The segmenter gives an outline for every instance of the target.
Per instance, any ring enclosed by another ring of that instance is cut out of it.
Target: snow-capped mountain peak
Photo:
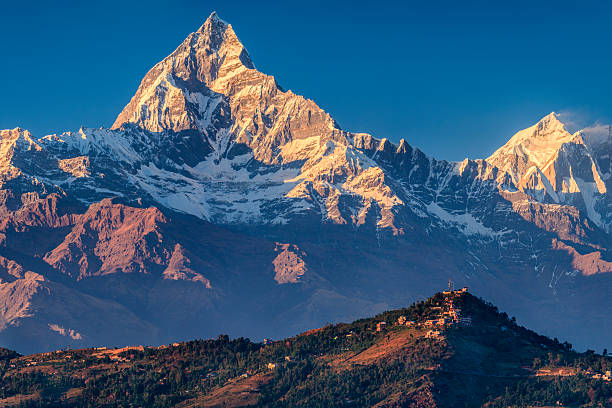
[[[497,179],[502,188],[510,191],[520,190],[539,202],[570,205],[584,211],[590,220],[603,229],[610,231],[610,201],[607,194],[608,187],[605,180],[609,179],[609,161],[607,139],[605,131],[601,126],[587,129],[571,134],[553,111],[534,125],[518,132],[505,144],[485,161],[499,169]],[[507,179],[512,180],[509,187]]]
[[[229,25],[228,23],[219,17],[216,11],[213,11],[197,31],[198,32],[204,32],[208,29],[209,30],[214,27],[216,27],[220,29],[219,33],[223,33]]]
[[[490,156],[486,161],[509,173],[516,182],[534,165],[538,167],[542,168],[563,144],[571,141],[574,136],[567,130],[556,114],[552,112],[534,125],[518,132],[505,144]]]
[[[6,324],[49,331],[49,323],[78,329],[91,344],[99,343],[99,333],[112,331],[125,343],[127,333],[158,330],[147,322],[158,321],[173,337],[186,327],[194,327],[198,336],[211,334],[201,329],[225,321],[243,328],[254,321],[242,311],[269,299],[261,314],[260,334],[269,336],[270,324],[288,327],[309,318],[300,311],[341,318],[336,313],[355,299],[383,302],[417,296],[423,290],[414,282],[445,282],[450,275],[469,282],[497,293],[512,293],[522,304],[524,292],[545,284],[542,290],[531,293],[535,300],[559,287],[559,279],[612,271],[608,253],[612,216],[606,173],[607,149],[589,145],[593,132],[570,134],[554,113],[515,135],[489,159],[451,163],[429,157],[403,140],[398,144],[366,134],[346,132],[313,101],[280,88],[273,77],[258,71],[231,26],[213,13],[199,29],[187,37],[173,53],[153,67],[145,76],[131,101],[118,117],[112,129],[83,129],[34,139],[26,130],[0,131],[0,333]],[[29,326],[3,312],[14,307],[14,291],[22,295],[42,326]],[[7,263],[15,256],[40,270],[44,280],[30,279]],[[77,285],[60,286],[53,279],[63,274],[62,282],[83,280],[83,293]],[[303,285],[303,291],[278,292],[277,285]],[[129,274],[147,274],[146,280],[122,279]],[[138,303],[142,299],[159,299],[158,303]],[[74,317],[73,311],[81,308],[88,312]],[[72,297],[75,303],[54,302]]]
[[[219,18],[216,12],[213,12],[199,29],[185,40],[185,42],[190,41],[191,49],[202,50],[209,52],[219,53],[219,57],[223,59],[230,59],[238,57],[241,63],[248,68],[254,69],[254,66],[245,48],[238,38],[233,29],[232,25]]]
[[[213,13],[197,31],[190,34],[174,52],[153,67],[143,79],[136,93],[130,102],[119,115],[111,128],[116,129],[126,122],[134,123],[148,130],[155,132],[166,130],[180,131],[190,129],[205,131],[211,116],[219,109],[223,110],[223,96],[228,94],[234,84],[240,83],[242,78],[248,77],[250,71],[255,72],[250,56],[236,35],[232,27]]]

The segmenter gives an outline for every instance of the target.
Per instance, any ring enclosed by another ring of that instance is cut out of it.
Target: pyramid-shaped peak
[[[206,21],[217,21],[225,23],[221,18],[220,19],[216,11],[213,11],[209,16]]]
[[[573,137],[560,120],[558,114],[552,112],[538,121],[535,125],[531,126],[516,133],[512,138],[489,157],[487,161],[501,168],[506,168],[508,163],[514,163],[519,156],[527,168],[532,163],[541,167],[549,160],[564,143],[570,142]],[[514,176],[524,173],[526,169],[515,169]]]
[[[559,115],[555,112],[551,112],[551,113],[542,118],[537,124],[541,126],[539,127],[553,128],[557,128],[560,130],[566,130],[565,127],[564,123],[559,119]]]
[[[194,128],[193,118],[201,113],[186,113],[195,103],[192,95],[199,93],[208,97],[210,92],[226,94],[240,84],[246,75],[258,75],[247,71],[256,69],[247,51],[234,32],[231,25],[218,17],[217,13],[213,12],[199,29],[188,36],[173,53],[157,64],[148,72],[131,101],[118,116],[112,128],[116,129],[126,122],[138,123],[142,127],[155,132],[170,128],[176,131]],[[200,112],[200,108],[195,109]]]
[[[559,121],[559,117],[557,113],[554,111],[543,117],[540,121]]]
[[[514,145],[535,139],[554,141],[561,139],[565,140],[572,135],[567,130],[565,126],[559,119],[559,114],[552,112],[540,119],[536,124],[531,126],[516,133],[509,141],[506,145]]]
[[[246,50],[234,31],[232,25],[221,19],[216,12],[212,12],[201,27],[194,33],[185,39],[184,45],[196,50],[201,50],[206,49],[214,53],[222,51],[223,54],[230,54],[241,55],[241,59],[244,65],[250,68],[255,68]]]
[[[553,142],[567,142],[567,139],[571,137],[571,133],[567,129],[564,123],[559,119],[559,115],[554,112],[551,113],[542,118],[536,125],[521,132],[518,133],[523,135],[520,139],[526,139],[534,138],[547,140]]]
[[[200,39],[199,44],[206,44],[214,51],[219,50],[224,42],[228,41],[239,44],[241,45],[230,24],[218,17],[217,12],[212,12],[201,27],[194,33],[196,37]]]
[[[204,32],[211,29],[219,29],[224,31],[230,25],[226,21],[222,20],[214,10],[205,21],[203,25],[199,28],[197,32]]]

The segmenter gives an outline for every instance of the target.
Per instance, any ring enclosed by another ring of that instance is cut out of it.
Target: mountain
[[[158,344],[224,332],[234,336],[282,338],[328,322],[346,321],[420,300],[451,279],[481,296],[489,297],[524,324],[582,347],[603,348],[612,334],[609,319],[612,263],[610,259],[610,141],[603,129],[593,127],[570,135],[554,113],[514,136],[489,158],[451,162],[431,158],[404,140],[394,143],[365,134],[346,131],[312,101],[282,88],[273,77],[259,72],[231,26],[214,13],[171,54],[148,72],[135,94],[110,129],[87,129],[38,137],[21,128],[0,132],[0,344],[25,353],[73,346],[136,344]]]
[[[609,138],[603,139],[590,132],[580,131],[571,135],[553,112],[534,126],[517,133],[503,146],[486,160],[501,170],[501,178],[509,178],[512,182],[513,187],[525,192],[540,202],[570,205],[578,208],[586,214],[590,221],[610,233],[606,180],[610,177],[610,156],[611,142]]]
[[[155,347],[134,346],[116,349],[103,347],[61,351],[23,356],[0,350],[0,370],[4,380],[0,385],[0,403],[4,405],[71,407],[76,406],[158,406],[197,407],[288,406],[422,407],[426,408],[536,406],[604,407],[612,403],[611,357],[597,354],[591,350],[585,353],[574,352],[569,345],[540,335],[519,325],[496,307],[464,291],[442,292],[406,308],[387,312],[348,324],[329,325],[275,342],[255,343],[243,338],[231,340],[224,334],[213,340],[198,340]]]

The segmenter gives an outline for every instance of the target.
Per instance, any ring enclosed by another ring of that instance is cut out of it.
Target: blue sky
[[[331,114],[345,130],[368,132],[395,141],[401,138],[438,158],[455,160],[488,156],[517,130],[529,126],[551,111],[563,112],[585,125],[597,121],[608,124],[612,116],[612,51],[612,7],[603,2],[539,2],[535,1],[479,2],[408,2],[336,1],[312,2],[151,0],[147,1],[60,2],[3,2],[0,9],[0,128],[25,127],[38,135],[87,127],[110,126],[136,89],[148,69],[175,49],[189,33],[196,30],[213,10],[231,23],[259,70],[275,76],[283,87],[312,99]]]

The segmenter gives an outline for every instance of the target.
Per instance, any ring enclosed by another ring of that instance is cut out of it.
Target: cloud
[[[585,128],[589,122],[586,114],[573,111],[566,110],[561,112],[557,113],[557,118],[564,124],[566,128],[570,133],[574,133],[580,130]]]
[[[609,131],[609,122],[598,120],[593,120],[592,116],[586,113],[573,110],[566,110],[557,114],[558,119],[563,123],[568,131],[572,133],[579,131],[581,131],[587,140],[591,142],[602,142],[607,140]]]
[[[595,124],[588,126],[581,130],[586,140],[592,143],[599,143],[607,141],[609,136],[610,129],[608,124],[595,123]]]

